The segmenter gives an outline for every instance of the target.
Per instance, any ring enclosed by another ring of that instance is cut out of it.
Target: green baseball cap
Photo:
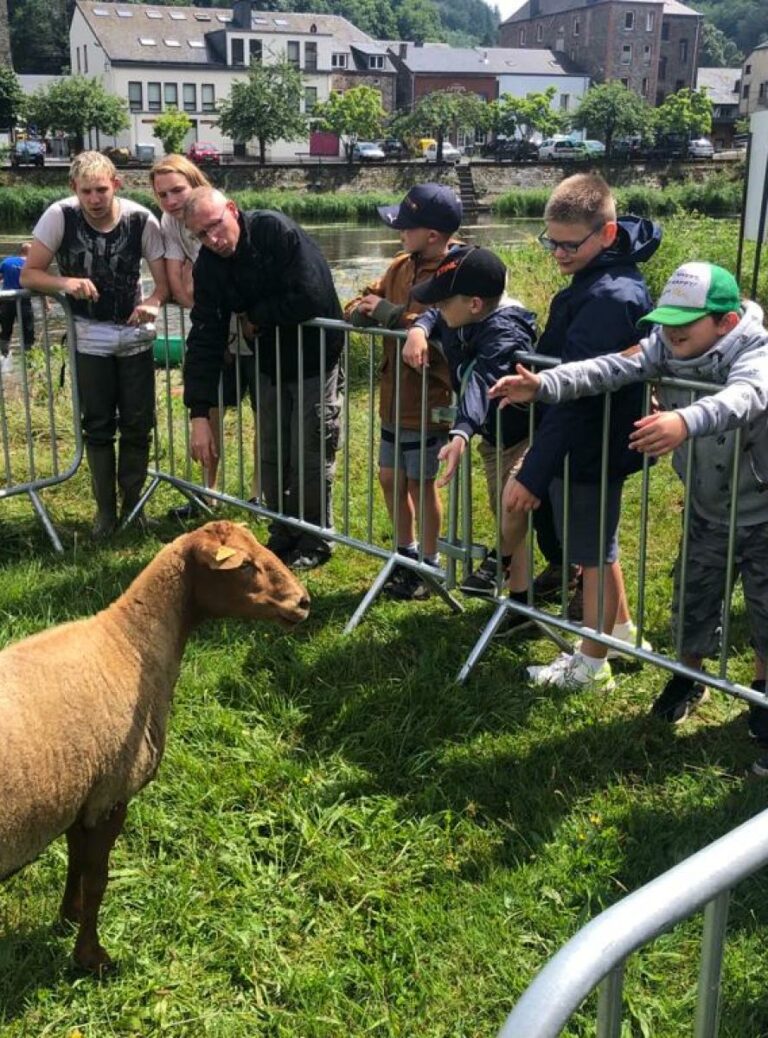
[[[665,285],[656,308],[639,321],[675,326],[681,326],[697,320],[709,314],[739,312],[741,308],[741,298],[738,285],[733,275],[722,267],[707,262],[689,262],[676,269]]]

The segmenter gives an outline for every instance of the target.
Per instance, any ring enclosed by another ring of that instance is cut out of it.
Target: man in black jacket
[[[260,461],[262,492],[266,505],[277,513],[298,517],[319,528],[333,527],[331,491],[340,426],[339,360],[344,333],[297,326],[314,317],[343,318],[328,264],[314,241],[294,222],[276,211],[260,210],[242,212],[219,191],[204,186],[194,190],[184,208],[185,225],[203,244],[193,270],[194,298],[184,371],[184,401],[191,414],[191,456],[206,467],[214,457],[215,447],[207,417],[210,408],[217,406],[219,378],[228,341],[231,313],[240,314],[246,331],[258,336],[255,362],[248,372],[251,402],[259,401]],[[270,528],[269,548],[294,568],[311,568],[328,560],[332,545],[316,533],[275,521]],[[303,488],[299,481],[299,456],[303,450]]]

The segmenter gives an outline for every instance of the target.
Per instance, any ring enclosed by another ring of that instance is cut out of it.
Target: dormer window
[[[369,69],[380,70],[384,68],[384,55],[369,55]]]
[[[332,53],[331,60],[331,67],[337,69],[346,69],[348,66],[348,55],[345,53],[338,52],[336,53]]]

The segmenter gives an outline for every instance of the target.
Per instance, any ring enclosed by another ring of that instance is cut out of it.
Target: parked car
[[[408,149],[399,139],[385,139],[374,142],[382,151],[386,159],[393,159],[397,160],[406,158],[410,155]]]
[[[448,141],[444,141],[442,147],[442,162],[458,164],[461,159],[461,152],[452,144]],[[437,161],[437,141],[426,148],[425,155],[425,159],[427,163]]]
[[[687,153],[689,158],[706,159],[712,159],[714,156],[714,147],[711,141],[705,137],[691,139],[688,143],[688,148]]]
[[[572,162],[587,161],[590,154],[584,142],[567,139],[558,140],[548,139],[541,142],[538,154],[540,161],[564,162]]]
[[[12,167],[17,167],[21,165],[34,165],[40,167],[45,166],[45,155],[46,151],[44,142],[32,139],[24,139],[16,142],[11,153],[10,159]]]
[[[646,157],[653,159],[662,160],[685,159],[688,155],[688,137],[682,133],[667,133],[657,135],[655,142],[647,148]]]
[[[187,152],[187,157],[199,165],[209,164],[221,165],[221,152],[212,144],[205,142],[198,141],[191,144]]]
[[[594,158],[604,157],[606,152],[606,148],[602,141],[590,139],[587,139],[582,142],[588,150],[590,156]]]
[[[486,157],[495,159],[499,161],[534,161],[538,159],[539,150],[537,145],[530,141],[517,138],[498,137],[494,140],[484,144],[481,149],[481,154]]]
[[[384,160],[386,156],[383,150],[376,143],[364,141],[357,141],[353,147],[353,159],[361,162],[380,161]]]
[[[415,146],[416,154],[420,157],[424,157],[428,148],[431,146],[436,145],[436,139],[429,137],[416,139]]]

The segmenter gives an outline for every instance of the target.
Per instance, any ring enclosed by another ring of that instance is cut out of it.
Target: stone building
[[[746,58],[742,69],[741,84],[741,94],[739,112],[740,116],[749,116],[756,112],[768,109],[768,40],[756,47]]]
[[[713,113],[711,137],[716,148],[725,149],[732,147],[736,121],[739,115],[740,88],[742,69],[736,68],[701,67],[697,71],[697,89],[705,88],[713,106]]]
[[[702,15],[676,0],[526,0],[522,7],[499,26],[499,42],[507,47],[547,48],[565,56],[598,82],[619,81],[652,103],[660,104],[667,94],[695,84]]]

